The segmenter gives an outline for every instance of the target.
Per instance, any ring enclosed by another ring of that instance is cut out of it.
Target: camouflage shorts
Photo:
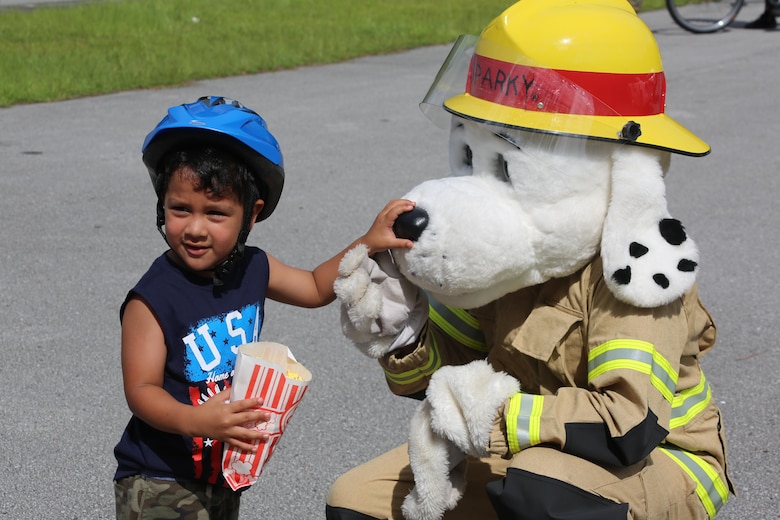
[[[183,519],[190,520],[237,520],[241,495],[229,489],[196,482],[186,482],[163,480],[136,475],[115,481],[116,515],[117,520]]]

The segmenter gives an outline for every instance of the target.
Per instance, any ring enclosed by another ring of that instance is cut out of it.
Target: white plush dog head
[[[601,252],[606,282],[617,297],[636,306],[653,307],[672,301],[693,286],[699,254],[679,222],[668,216],[663,179],[671,154],[638,146],[506,129],[497,134],[489,126],[454,117],[449,141],[452,176],[419,184],[403,197],[417,202],[417,213],[400,218],[399,229],[412,227],[413,249],[393,252],[402,274],[442,303],[461,308],[475,308],[511,292],[576,272]]]

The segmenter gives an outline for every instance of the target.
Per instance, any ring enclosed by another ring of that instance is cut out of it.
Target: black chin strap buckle
[[[223,287],[226,276],[232,271],[243,256],[246,240],[248,236],[248,232],[242,231],[239,235],[238,241],[225,260],[215,267],[213,277],[213,285],[216,287]]]

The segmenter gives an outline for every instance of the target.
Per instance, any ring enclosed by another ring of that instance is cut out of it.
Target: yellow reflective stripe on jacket
[[[429,356],[427,363],[424,365],[405,372],[397,373],[389,372],[386,368],[384,371],[387,379],[393,383],[399,385],[408,385],[416,382],[430,375],[441,367],[441,358],[434,335],[430,335],[431,341],[428,352]]]
[[[695,386],[688,389],[682,390],[679,394],[675,395],[672,404],[670,423],[671,430],[685,425],[706,408],[711,398],[711,388],[702,371],[699,383]]]
[[[607,372],[618,369],[627,369],[650,375],[651,383],[664,397],[667,401],[672,402],[677,385],[678,375],[672,368],[670,363],[661,355],[657,351],[651,343],[638,340],[619,339],[609,341],[591,350],[588,356],[588,380],[590,381]]]
[[[431,299],[429,305],[429,318],[446,334],[458,342],[469,348],[482,352],[488,351],[484,336],[479,325],[479,321],[466,311],[447,306],[435,300]]]
[[[508,445],[512,453],[516,453],[527,447],[535,445],[540,443],[540,424],[544,397],[540,395],[517,393],[510,400],[505,415]]]
[[[697,493],[710,518],[714,517],[717,512],[728,499],[729,490],[716,471],[700,457],[679,448],[671,446],[660,446],[659,449],[677,463],[695,482],[697,487]]]

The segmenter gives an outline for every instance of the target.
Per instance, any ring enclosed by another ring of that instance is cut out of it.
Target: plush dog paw
[[[501,405],[513,395],[520,391],[519,381],[503,372],[497,372],[483,359],[460,366],[445,366],[436,371],[430,380],[426,396],[432,407],[431,415],[432,427],[435,432],[453,442],[459,449],[468,454],[479,457],[486,456],[494,421]]]

